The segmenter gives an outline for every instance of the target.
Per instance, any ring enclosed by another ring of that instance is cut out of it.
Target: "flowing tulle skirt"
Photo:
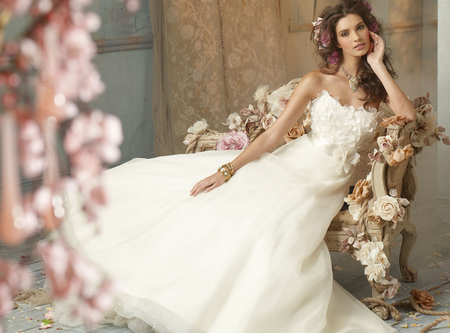
[[[323,239],[332,219],[340,209],[348,189],[350,175],[339,176],[332,158],[313,144],[307,135],[289,143],[272,153],[267,153],[240,169],[230,181],[210,192],[191,197],[188,192],[196,182],[214,173],[218,166],[234,159],[240,151],[211,151],[189,155],[176,155],[151,159],[136,159],[104,172],[103,179],[109,193],[110,201],[100,220],[103,231],[99,237],[91,237],[92,231],[86,224],[75,199],[68,198],[69,217],[64,224],[64,234],[71,245],[89,257],[113,278],[121,282],[123,288],[116,296],[114,312],[127,320],[129,327],[136,332],[152,332],[150,325],[156,332],[169,333],[327,333],[396,332],[341,287],[333,281],[330,254]]]

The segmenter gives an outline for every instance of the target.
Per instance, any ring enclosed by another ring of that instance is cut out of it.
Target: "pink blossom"
[[[340,55],[339,54],[336,50],[335,52],[334,52],[328,57],[328,61],[332,64],[335,64],[339,62]]]
[[[51,309],[48,313],[44,314],[45,318],[49,320],[54,320],[54,314],[52,310]]]
[[[134,13],[138,11],[140,7],[140,1],[138,0],[120,0],[118,1],[125,2],[125,6],[127,10],[131,13]]]
[[[41,130],[35,121],[30,119],[20,125],[20,132],[19,136],[20,140],[21,164],[25,177],[32,178],[39,176],[43,172],[45,163],[45,145]]]
[[[98,14],[91,12],[88,13],[87,12],[84,18],[84,25],[90,32],[94,32],[99,30],[101,26],[101,19]]]
[[[0,10],[4,7],[8,8],[10,10],[16,15],[21,15],[25,14],[30,7],[32,0],[1,0],[0,3]]]
[[[374,22],[370,25],[369,30],[369,31],[373,32],[377,32],[378,30],[378,23],[376,22]]]
[[[241,150],[246,148],[249,144],[249,139],[247,135],[244,131],[237,131],[233,130],[233,131],[228,132],[228,134],[221,139],[217,141],[215,149],[218,150]]]
[[[13,304],[12,299],[13,295],[22,289],[28,288],[31,284],[32,279],[30,271],[26,267],[18,265],[19,264],[10,261],[0,260],[0,316],[2,316],[12,309]]]

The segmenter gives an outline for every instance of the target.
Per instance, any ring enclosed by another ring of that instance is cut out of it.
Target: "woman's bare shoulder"
[[[313,70],[309,72],[303,76],[300,82],[303,90],[311,97],[311,99],[315,98],[319,92],[320,93],[324,88],[326,79],[325,74],[321,72],[320,67],[319,69]]]

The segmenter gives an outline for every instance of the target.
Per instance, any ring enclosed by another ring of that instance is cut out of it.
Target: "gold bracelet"
[[[230,170],[230,167],[227,165],[229,164],[225,164],[221,166],[220,166],[217,171],[221,172],[225,177],[225,181],[227,182],[232,176],[234,173],[234,171],[232,171],[232,166]]]
[[[232,164],[230,163],[232,162],[230,162],[226,164],[228,167],[231,174],[232,177],[234,174],[234,168]]]

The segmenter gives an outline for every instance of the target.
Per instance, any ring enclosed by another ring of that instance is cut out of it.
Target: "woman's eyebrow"
[[[362,23],[365,23],[362,21],[358,23],[355,27],[356,27]],[[339,32],[340,34],[341,32],[349,30],[350,29],[344,29]]]

